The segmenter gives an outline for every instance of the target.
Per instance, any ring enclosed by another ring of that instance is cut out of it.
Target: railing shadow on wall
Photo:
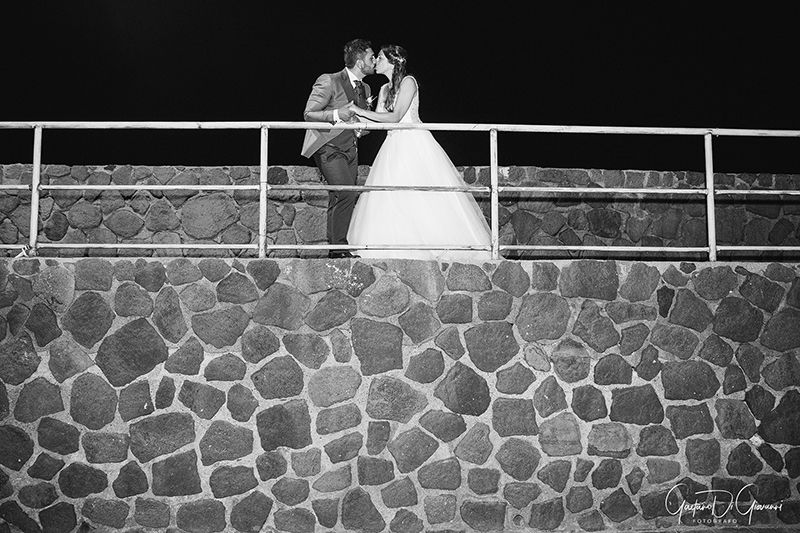
[[[730,252],[800,252],[800,246],[775,246],[721,245],[717,243],[715,208],[718,198],[791,197],[800,195],[800,190],[732,190],[715,188],[712,137],[800,137],[800,131],[710,128],[615,127],[595,126],[435,123],[395,124],[365,123],[337,124],[336,129],[378,130],[421,129],[433,131],[454,131],[485,132],[489,134],[490,185],[455,187],[431,186],[349,186],[297,184],[279,185],[267,183],[269,130],[332,129],[331,124],[303,122],[0,122],[0,129],[32,129],[34,133],[32,175],[31,184],[0,184],[0,191],[28,191],[31,195],[29,238],[25,244],[0,244],[0,249],[20,250],[20,256],[32,256],[43,248],[178,249],[229,249],[257,251],[258,257],[266,257],[268,252],[279,250],[350,250],[366,246],[319,244],[271,244],[267,242],[267,205],[271,191],[379,191],[409,190],[439,192],[465,192],[490,196],[491,246],[427,246],[369,245],[373,249],[491,250],[492,259],[500,259],[503,251],[559,252],[590,252],[602,255],[617,252],[672,254],[698,254],[712,262],[718,260],[718,254]],[[91,185],[54,185],[41,183],[42,136],[45,129],[110,130],[114,129],[207,130],[260,130],[260,168],[258,184],[246,185]],[[206,243],[64,243],[40,242],[38,236],[39,203],[41,192],[70,190],[164,191],[169,190],[214,191],[259,191],[259,226],[257,243],[238,244]],[[704,142],[705,172],[705,187],[693,189],[666,188],[501,186],[499,182],[498,132],[567,134],[666,135],[702,137]],[[705,199],[707,232],[707,246],[612,246],[501,244],[499,236],[499,197],[505,193],[525,194],[536,197],[569,196],[583,194],[616,198],[635,197],[682,197],[686,199]]]

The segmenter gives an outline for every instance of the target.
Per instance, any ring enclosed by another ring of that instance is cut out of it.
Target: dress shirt
[[[353,73],[349,68],[346,68],[347,73],[352,87],[355,91],[355,81],[360,81]],[[334,123],[340,122],[338,113],[338,109],[334,109],[333,114]]]

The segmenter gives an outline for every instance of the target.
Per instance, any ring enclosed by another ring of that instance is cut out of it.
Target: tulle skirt
[[[476,246],[489,246],[491,242],[489,226],[474,197],[465,192],[415,191],[370,191],[361,193],[355,207],[348,233],[348,243],[352,245],[375,245]],[[463,179],[445,152],[428,130],[395,130],[389,132],[376,157],[365,185],[426,185],[465,186]],[[490,260],[491,251],[434,249],[422,250],[394,250],[373,248],[353,250],[354,255],[366,258],[395,258],[460,261]]]

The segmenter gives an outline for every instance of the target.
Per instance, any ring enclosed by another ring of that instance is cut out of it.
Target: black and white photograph
[[[0,129],[0,533],[32,532],[363,532],[800,531],[800,110],[796,69],[798,8],[790,4],[738,5],[719,2],[333,3],[197,0],[43,0],[0,5],[3,48]]]

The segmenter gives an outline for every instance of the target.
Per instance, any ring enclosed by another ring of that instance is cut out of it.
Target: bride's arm
[[[417,91],[417,84],[413,77],[407,76],[402,80],[395,104],[394,110],[390,112],[376,112],[362,109],[356,106],[352,107],[358,116],[359,116],[375,122],[392,123],[398,122],[404,116],[411,104],[413,98]],[[384,98],[383,90],[378,98]]]

